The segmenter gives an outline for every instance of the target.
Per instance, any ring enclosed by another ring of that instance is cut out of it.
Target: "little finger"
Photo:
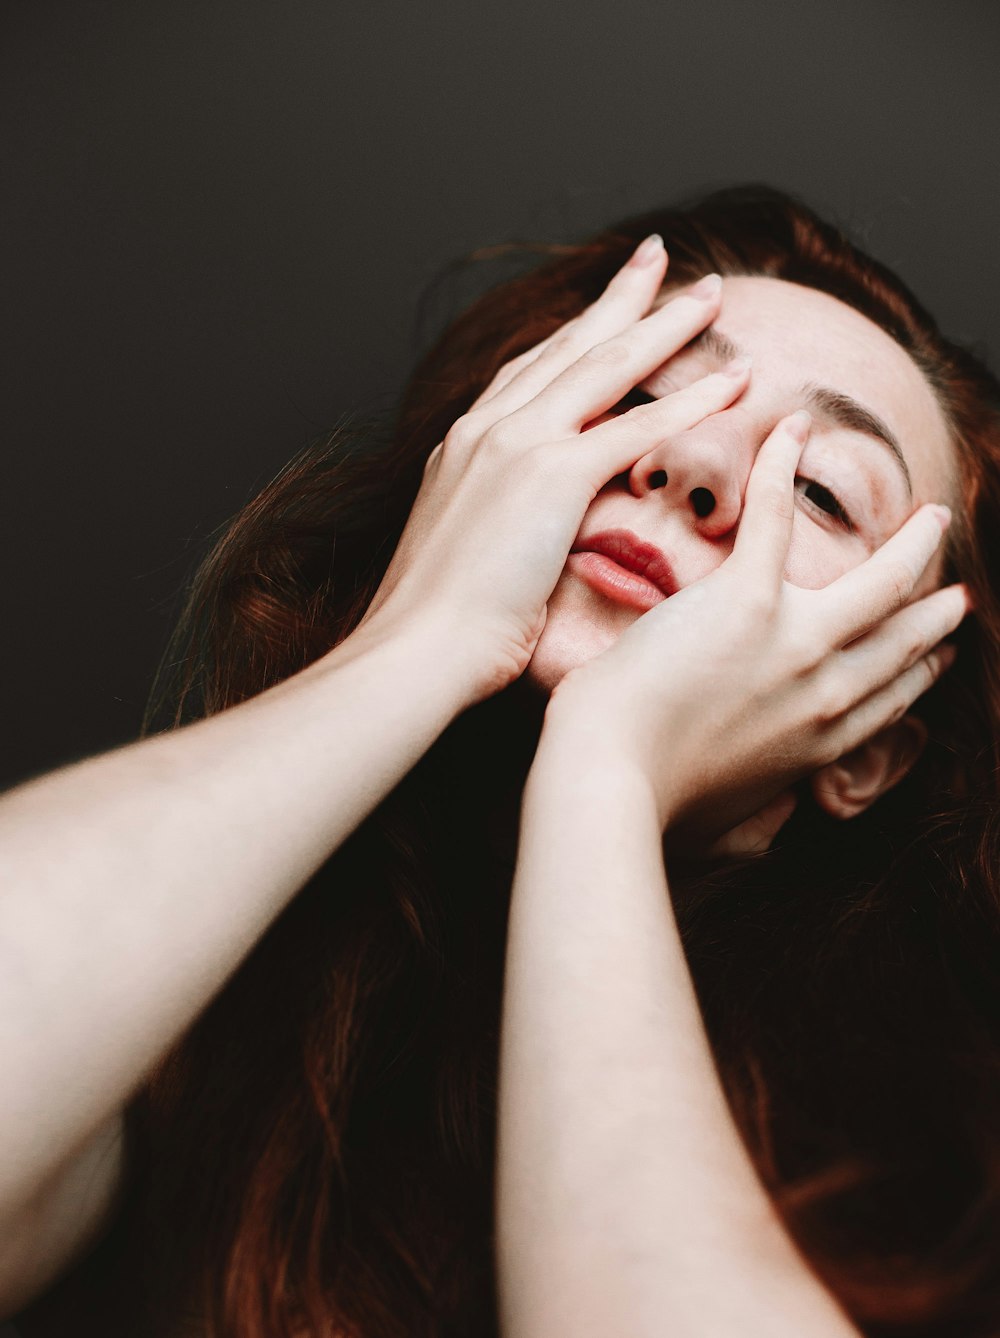
[[[917,699],[932,687],[956,659],[957,650],[952,644],[946,643],[939,645],[912,665],[889,684],[874,693],[845,715],[830,737],[830,761],[851,751],[880,731],[903,717]]]

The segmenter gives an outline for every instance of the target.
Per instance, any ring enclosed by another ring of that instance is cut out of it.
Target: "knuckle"
[[[887,726],[895,724],[902,719],[909,709],[912,703],[910,697],[896,697],[893,701],[886,722]]]
[[[912,590],[914,582],[913,572],[906,562],[896,558],[887,564],[884,574],[884,580],[887,593],[894,604],[901,605],[906,601]]]
[[[468,450],[480,439],[483,429],[474,409],[469,411],[456,420],[449,429],[442,444],[442,448],[450,448],[449,452],[462,452]]]
[[[534,355],[526,365],[536,366],[536,370],[546,370],[554,365],[558,367],[564,365],[568,359],[573,357],[578,346],[578,337],[574,331],[562,331],[555,335],[539,350],[534,351]]]
[[[505,387],[531,363],[537,355],[534,350],[529,350],[504,364],[499,368],[480,398],[484,400]]]
[[[793,630],[788,636],[788,653],[792,669],[800,676],[804,676],[814,671],[822,662],[824,655],[824,649],[814,636],[809,635],[805,628],[800,627]]]
[[[660,419],[676,431],[689,430],[725,407],[726,398],[714,392],[706,385],[699,383],[669,393],[653,404],[641,406],[653,412],[659,411]]]
[[[595,364],[600,367],[609,366],[618,366],[628,361],[632,352],[630,344],[622,339],[612,339],[595,345],[588,349],[582,356],[581,362],[586,366],[590,364]]]
[[[938,680],[947,662],[941,647],[936,647],[925,656],[922,662],[924,676],[924,683],[920,691],[926,691]]]
[[[573,328],[564,330],[555,336],[542,354],[555,355],[564,354],[575,349],[579,343],[580,337],[578,329]]]
[[[850,706],[844,686],[831,678],[819,687],[813,704],[813,714],[815,723],[824,728],[836,723],[846,712]]]
[[[671,411],[668,400],[655,400],[634,405],[622,417],[639,427],[640,431],[656,430],[666,435],[671,431],[676,415]]]
[[[516,447],[519,434],[513,415],[502,419],[488,427],[481,437],[478,447],[490,454],[510,454]]]
[[[791,519],[793,510],[793,498],[791,490],[784,480],[769,477],[760,480],[757,490],[757,501],[770,513],[776,515],[783,519]]]
[[[924,628],[914,627],[907,630],[902,638],[904,659],[904,663],[911,663],[926,655],[932,638]]]
[[[850,730],[841,725],[827,725],[820,728],[820,736],[815,757],[817,769],[821,769],[839,760],[845,753],[855,746],[855,740]]]

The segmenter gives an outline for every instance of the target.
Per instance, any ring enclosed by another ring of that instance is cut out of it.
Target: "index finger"
[[[805,410],[800,410],[780,422],[760,447],[746,486],[743,507],[733,551],[733,560],[756,574],[760,573],[768,584],[777,586],[781,581],[790,543],[795,512],[794,497],[795,472],[811,428],[811,415]]]

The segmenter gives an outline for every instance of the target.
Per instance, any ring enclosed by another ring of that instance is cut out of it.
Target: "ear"
[[[915,716],[907,715],[900,720],[878,732],[864,743],[814,774],[810,783],[813,796],[820,808],[835,818],[846,820],[861,813],[908,774],[922,753],[929,734],[924,723]]]

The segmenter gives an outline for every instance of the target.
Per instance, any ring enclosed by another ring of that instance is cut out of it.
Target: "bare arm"
[[[505,1338],[676,1335],[848,1338],[857,1332],[796,1251],[770,1204],[731,1118],[713,1061],[674,920],[663,863],[660,825],[651,788],[636,771],[596,769],[577,747],[554,747],[544,734],[526,789],[511,910],[503,1010],[497,1194],[501,1330]]]
[[[4,1217],[0,1229],[0,1317],[12,1316],[45,1291],[61,1273],[89,1250],[107,1230],[120,1207],[125,1178],[124,1133],[124,1112],[118,1112],[63,1164],[55,1169],[16,1214]]]
[[[708,324],[719,309],[719,288],[681,295],[644,321],[667,266],[662,243],[653,238],[615,275],[599,298],[564,327],[506,365],[426,460],[421,487],[365,623],[321,665],[219,717],[43,777],[0,800],[0,1135],[0,1301],[3,1305],[5,1225],[24,1222],[47,1185],[77,1183],[72,1171],[151,1066],[200,1011],[299,887],[401,778],[456,714],[517,680],[531,658],[545,619],[546,605],[592,498],[607,481],[635,462],[662,432],[684,430],[735,399],[746,381],[714,372],[675,395],[656,416],[633,414],[580,432]],[[416,609],[444,634],[414,632]],[[601,343],[610,344],[611,358],[587,356]],[[411,629],[386,641],[386,625]]]
[[[796,1250],[761,1185],[725,1101],[674,919],[662,854],[663,834],[694,818],[723,831],[780,802],[782,791],[892,727],[945,668],[950,656],[938,643],[959,624],[969,604],[961,585],[913,599],[950,518],[942,507],[922,506],[874,555],[820,590],[798,589],[783,580],[794,517],[794,479],[809,423],[796,414],[778,424],[760,448],[749,479],[733,551],[714,571],[642,614],[609,648],[567,673],[549,699],[540,745],[526,786],[510,919],[501,1052],[498,1185],[499,1281],[503,1338],[549,1335],[753,1335],[845,1338],[857,1332]]]
[[[448,634],[430,621],[387,627],[375,618],[305,672],[234,708],[174,732],[147,739],[35,779],[0,797],[0,1229],[31,1216],[40,1191],[94,1141],[139,1085],[150,1068],[212,998],[294,894],[409,770],[462,708],[462,665],[440,653]]]

